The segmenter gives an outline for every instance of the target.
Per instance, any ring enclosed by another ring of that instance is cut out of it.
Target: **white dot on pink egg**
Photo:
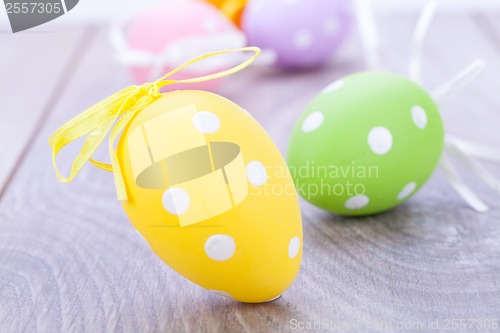
[[[218,23],[217,25],[218,22],[212,18],[208,18],[210,19],[205,19],[202,24],[203,24],[203,28],[208,32],[212,32],[216,31],[218,27],[217,28]]]

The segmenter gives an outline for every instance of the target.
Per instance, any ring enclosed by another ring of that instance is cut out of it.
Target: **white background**
[[[79,5],[68,14],[44,25],[44,30],[61,25],[88,23],[99,24],[108,22],[116,17],[134,12],[152,5],[173,0],[80,0]],[[441,5],[439,10],[444,12],[457,11],[485,11],[500,10],[500,0],[441,0]],[[377,11],[388,12],[413,12],[418,13],[426,2],[426,0],[372,0],[373,6]],[[0,29],[7,30],[9,29],[8,19],[2,4],[0,4]]]

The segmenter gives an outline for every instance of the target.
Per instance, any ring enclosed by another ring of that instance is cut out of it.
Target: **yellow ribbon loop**
[[[114,145],[124,129],[132,120],[136,114],[142,111],[153,102],[162,97],[160,89],[165,86],[177,83],[195,83],[208,81],[231,75],[248,67],[260,54],[260,49],[255,47],[248,47],[232,50],[227,50],[210,53],[199,57],[185,63],[156,81],[139,86],[131,86],[112,95],[91,107],[59,128],[49,139],[49,144],[52,149],[52,158],[55,171],[59,180],[66,183],[72,181],[81,170],[85,164],[89,161],[95,166],[106,171],[113,172],[118,197],[119,201],[127,201],[127,194],[122,173],[120,169]],[[174,74],[195,63],[211,57],[236,52],[254,52],[253,56],[236,66],[220,72],[204,76],[181,80],[168,79]],[[74,160],[68,177],[64,177],[59,171],[57,164],[57,155],[67,145],[84,136],[87,136],[82,148]],[[109,132],[108,146],[111,164],[104,163],[93,160],[92,156],[104,140]]]

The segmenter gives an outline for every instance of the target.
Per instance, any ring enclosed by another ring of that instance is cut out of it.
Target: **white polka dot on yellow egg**
[[[299,237],[296,237],[292,238],[289,244],[288,250],[288,254],[291,259],[295,258],[298,254],[300,250],[300,246],[301,242]]]
[[[267,181],[268,180],[268,176],[267,171],[264,165],[259,161],[251,161],[251,162],[247,164],[246,171],[247,178],[250,183],[255,186],[260,186],[264,185]]]
[[[361,209],[365,207],[369,204],[369,198],[365,195],[358,195],[353,197],[352,197],[346,201],[345,205],[345,209],[346,208],[350,210],[356,210]]]
[[[205,244],[204,249],[207,256],[213,260],[218,261],[224,261],[228,260],[233,257],[236,250],[236,244],[234,240],[231,236],[227,235],[213,235],[208,238]]]
[[[207,134],[212,134],[216,133],[219,129],[221,124],[220,120],[214,113],[210,112],[197,112],[193,117],[193,124],[196,129],[201,132]]]
[[[393,143],[393,138],[391,132],[387,128],[383,127],[376,127],[369,131],[368,139],[368,143],[371,149],[374,153],[378,155],[382,155],[387,154],[391,150]]]
[[[184,189],[180,188],[171,187],[164,192],[162,199],[163,207],[170,213],[174,215],[181,215],[187,212],[189,208],[190,204],[190,197],[188,193]]]

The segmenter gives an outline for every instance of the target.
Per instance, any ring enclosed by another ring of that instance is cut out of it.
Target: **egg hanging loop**
[[[142,111],[161,96],[160,89],[165,86],[178,83],[198,83],[216,79],[231,75],[248,67],[260,55],[260,49],[255,47],[239,48],[241,49],[219,51],[203,55],[187,62],[173,70],[154,82],[145,84],[141,86],[130,86],[112,95],[91,107],[62,126],[50,137],[49,144],[52,149],[53,166],[60,181],[70,183],[88,161],[95,166],[104,170],[113,172],[119,201],[124,201],[128,199],[124,180],[120,169],[114,144],[126,127],[132,120],[136,114]],[[253,52],[253,56],[234,67],[213,74],[181,80],[169,79],[172,75],[204,59],[237,52]],[[57,164],[57,156],[64,147],[83,136],[87,136],[84,145],[73,162],[69,176],[65,177],[60,173]],[[92,156],[105,139],[109,132],[108,146],[111,164],[107,164],[93,160]]]

